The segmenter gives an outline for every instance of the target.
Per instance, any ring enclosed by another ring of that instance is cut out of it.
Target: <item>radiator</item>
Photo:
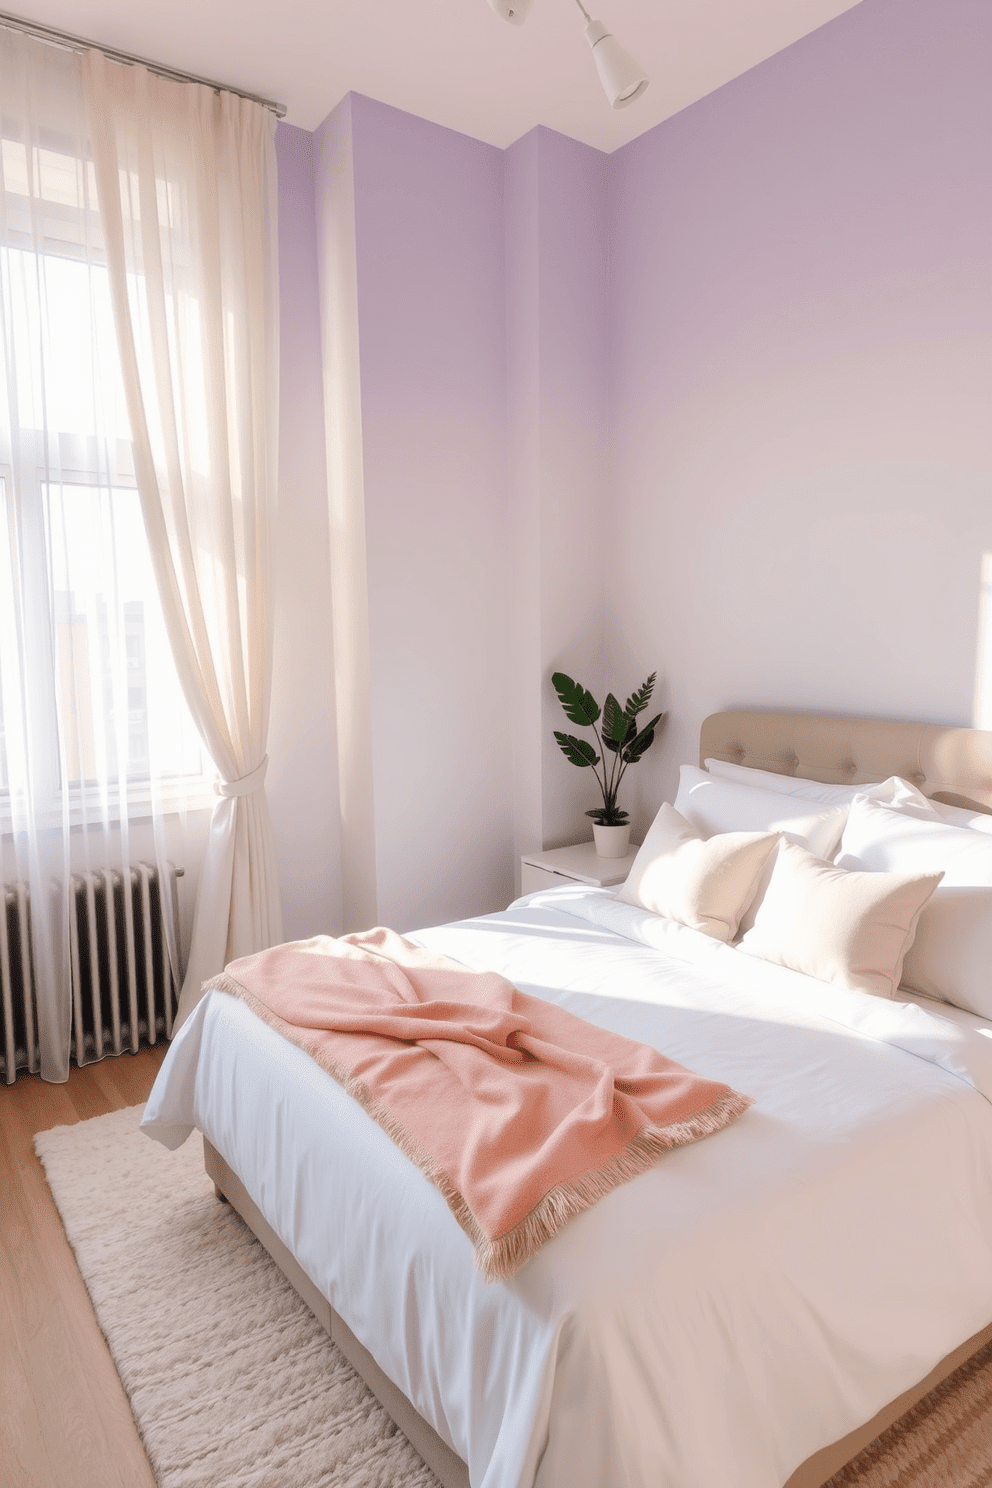
[[[135,1053],[142,1042],[154,1044],[160,1036],[171,1038],[177,995],[168,955],[158,870],[142,862],[124,875],[113,869],[72,876],[69,900],[69,930],[72,1007],[71,1054],[79,1065],[127,1049]],[[0,998],[2,1002],[2,1039],[0,1043],[0,1078],[12,1085],[20,1068],[36,1073],[39,1067],[35,982],[30,933],[30,898],[27,885],[20,882],[4,886],[4,913],[0,913]],[[175,881],[184,871],[169,863],[173,908],[176,904]]]

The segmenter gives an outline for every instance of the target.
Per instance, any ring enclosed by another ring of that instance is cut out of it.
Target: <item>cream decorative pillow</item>
[[[668,803],[663,803],[619,893],[621,899],[688,926],[726,943],[735,938],[741,916],[751,902],[764,868],[779,839],[776,833],[729,832],[704,840],[700,832]]]
[[[904,958],[913,940],[920,915],[941,879],[941,874],[914,875],[847,871],[822,860],[786,841],[782,841],[753,925],[740,942],[741,951],[824,981],[885,997],[893,997],[900,982]]]

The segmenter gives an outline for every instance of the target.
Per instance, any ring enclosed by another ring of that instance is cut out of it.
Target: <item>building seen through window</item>
[[[123,730],[126,741],[124,769],[128,779],[140,780],[149,778],[149,731],[145,663],[145,601],[129,600],[122,605],[126,667],[119,673],[112,664],[112,629],[105,599],[98,595],[91,614],[77,607],[73,593],[57,592],[55,596],[56,632],[56,653],[58,660],[59,711],[63,721],[63,748],[67,781],[71,784],[93,783],[102,778],[120,779],[119,741]],[[105,741],[106,770],[102,770],[98,753],[101,739]],[[98,673],[94,673],[92,660],[97,659]],[[90,633],[91,619],[95,624],[95,636]]]
[[[135,479],[131,442],[107,272],[82,237],[100,238],[92,166],[68,149],[27,150],[20,140],[0,140],[0,178],[5,206],[0,232],[0,322],[7,354],[0,362],[0,790],[55,800],[60,791],[126,781],[140,791],[152,779],[202,786],[213,771],[185,705],[167,638]],[[38,252],[35,228],[43,217],[45,250]]]

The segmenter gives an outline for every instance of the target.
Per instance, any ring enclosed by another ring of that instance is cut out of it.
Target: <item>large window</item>
[[[202,776],[205,764],[201,743],[179,698],[161,615],[137,491],[133,486],[102,489],[96,484],[70,483],[66,478],[58,488],[45,487],[43,494],[53,574],[57,638],[59,709],[64,725],[64,764],[69,784],[93,783],[103,777],[116,781],[122,773],[133,781],[148,781],[154,748],[158,774],[170,778]],[[164,686],[171,706],[152,709]]]
[[[201,793],[212,771],[182,698],[166,636],[133,471],[129,426],[120,374],[108,279],[88,234],[99,232],[91,167],[59,149],[26,151],[19,142],[4,138],[0,258],[3,359],[0,368],[0,791],[7,795],[30,778],[34,803],[69,792],[73,805],[84,804],[86,792],[104,791],[136,808],[148,797],[152,777],[177,791]]]

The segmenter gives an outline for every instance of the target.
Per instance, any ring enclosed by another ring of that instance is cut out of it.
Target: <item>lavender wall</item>
[[[662,671],[673,718],[662,747],[638,769],[642,817],[674,786],[677,763],[693,758],[699,723],[708,711],[734,705],[779,706],[972,722],[982,559],[992,547],[992,155],[992,11],[985,0],[864,0],[861,5],[610,157],[613,510],[616,550],[606,609],[610,653]]]
[[[512,800],[510,727],[506,710],[510,608],[507,518],[502,156],[499,150],[356,95],[351,100],[358,297],[378,902],[379,919],[400,929],[504,906],[512,894]]]
[[[606,156],[545,128],[536,128],[505,152],[505,214],[507,327],[508,465],[515,585],[512,673],[515,702],[515,853],[574,841],[591,830],[582,813],[602,801],[591,773],[570,767],[554,743],[553,730],[568,727],[549,678],[560,667],[602,696],[604,675],[603,632],[605,505],[608,465],[608,325]]]
[[[553,741],[553,729],[568,726],[549,680],[557,668],[579,677],[602,698],[605,686],[623,687],[604,657],[604,597],[611,566],[607,539],[608,437],[607,156],[545,128],[540,133],[540,320],[542,534],[541,616],[543,673],[543,833],[546,846],[565,844],[592,833],[583,811],[602,802],[592,775],[568,764]]]
[[[514,887],[520,889],[519,855],[543,847],[543,762],[544,728],[542,689],[545,668],[541,635],[542,593],[541,437],[540,278],[540,130],[535,128],[504,153],[504,241],[507,422],[506,426],[508,521],[511,561],[510,657],[508,699],[512,722]]]
[[[984,0],[865,0],[853,10],[608,158],[541,128],[503,152],[355,95],[348,103],[360,398],[356,426],[365,520],[371,757],[378,917],[403,928],[506,903],[519,850],[582,836],[595,789],[555,751],[554,666],[625,693],[656,667],[671,720],[660,745],[627,779],[642,827],[694,749],[704,714],[736,704],[992,722],[992,677],[980,676],[982,648],[992,670],[992,537],[992,169],[985,144],[992,135],[992,14]],[[305,143],[281,129],[284,518],[270,781],[288,924],[294,933],[339,901],[331,682],[323,672],[330,622],[326,473],[322,465],[317,269],[331,251],[314,213]]]
[[[563,722],[548,679],[559,664],[598,687],[602,672],[602,505],[607,453],[606,158],[547,130],[537,130],[508,154],[354,94],[311,136],[280,130],[283,327],[283,539],[278,606],[271,796],[287,922],[296,934],[330,890],[336,906],[330,923],[354,930],[374,919],[403,928],[503,907],[512,896],[519,851],[574,838],[597,794],[557,753],[550,731]],[[355,738],[355,713],[328,641],[349,631],[343,591],[352,587],[369,635],[359,669],[370,718]],[[353,902],[355,833],[368,843],[368,913]],[[366,760],[368,811],[356,811],[352,753]],[[327,761],[313,818],[305,818],[307,794],[321,751]],[[341,501],[361,515],[361,543],[347,541]],[[342,784],[340,827],[328,833],[324,807],[335,813],[338,775]],[[339,750],[330,714],[336,679]],[[349,356],[337,345],[350,316]]]
[[[275,581],[275,625],[267,787],[287,940],[341,929],[341,886],[331,645],[327,488],[323,435],[321,348],[318,314],[317,261],[313,181],[313,135],[281,122],[275,134],[279,174],[280,332],[280,482]]]

